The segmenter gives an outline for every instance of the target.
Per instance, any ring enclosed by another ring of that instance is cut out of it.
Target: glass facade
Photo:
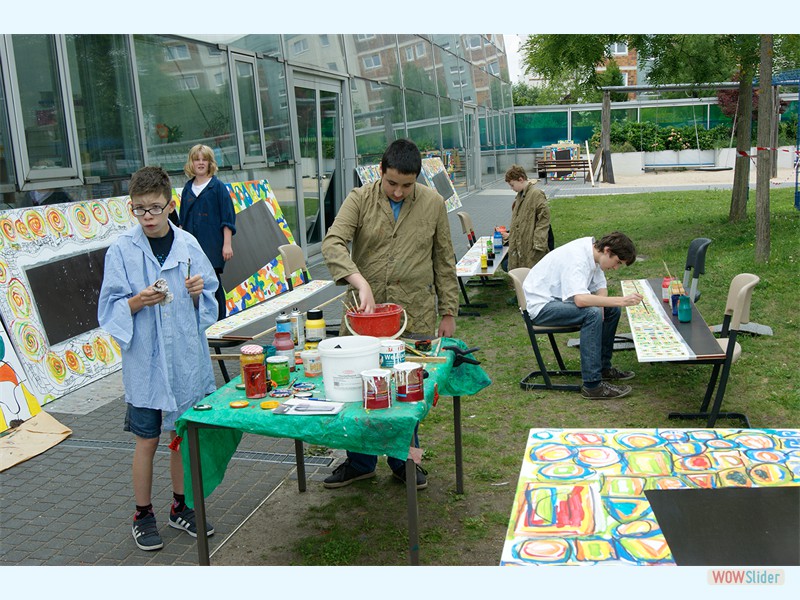
[[[458,191],[463,195],[503,176],[499,169],[514,162],[516,137],[508,68],[502,36],[479,34],[306,34],[221,36],[36,34],[0,36],[0,199],[6,209],[33,204],[47,190],[63,190],[68,201],[125,195],[130,175],[144,165],[160,165],[169,171],[176,188],[186,183],[183,168],[190,148],[198,143],[213,147],[224,183],[267,178],[299,242],[312,253],[348,191],[358,183],[355,167],[378,163],[387,144],[403,136],[415,141],[425,156],[441,156]]]

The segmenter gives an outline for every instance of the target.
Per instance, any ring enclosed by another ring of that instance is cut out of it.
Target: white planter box
[[[678,166],[678,152],[674,151],[658,151],[654,152],[644,152],[644,163],[646,167],[669,166]]]
[[[634,176],[642,174],[644,166],[644,152],[627,152],[625,153],[612,153],[611,158],[613,170],[615,176]]]

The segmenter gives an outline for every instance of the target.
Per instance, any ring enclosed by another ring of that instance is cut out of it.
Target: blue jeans
[[[378,457],[375,455],[369,455],[355,452],[347,451],[347,458],[352,468],[363,473],[368,473],[373,471],[377,468]],[[405,467],[405,461],[394,457],[387,457],[387,462],[393,472]],[[415,428],[413,440],[414,447],[419,448],[418,431],[418,426]]]
[[[602,381],[602,371],[611,367],[614,341],[621,311],[618,307],[578,307],[572,302],[555,300],[546,304],[532,321],[534,325],[567,326],[580,325],[580,346],[581,374],[584,385],[592,387]]]

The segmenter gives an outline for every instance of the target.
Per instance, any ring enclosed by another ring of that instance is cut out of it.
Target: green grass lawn
[[[591,401],[574,392],[522,391],[518,383],[536,364],[519,310],[505,301],[514,294],[509,281],[507,287],[471,287],[472,301],[490,304],[481,317],[459,317],[456,336],[481,349],[476,355],[494,383],[478,394],[462,399],[465,494],[455,494],[451,403],[444,397],[420,426],[420,440],[425,452],[422,463],[429,472],[429,488],[419,493],[421,562],[430,565],[496,565],[499,560],[529,428],[615,428],[702,427],[705,423],[668,420],[669,411],[697,411],[712,367],[637,363],[635,351],[616,353],[615,365],[636,371],[632,395],[618,400]],[[727,222],[730,191],[673,192],[557,199],[550,206],[557,245],[589,234],[596,237],[620,229],[634,240],[640,257],[634,265],[609,274],[610,294],[618,294],[620,279],[662,277],[665,261],[673,275],[682,278],[688,244],[695,236],[712,238],[706,257],[706,274],[699,279],[702,296],[697,305],[709,325],[721,323],[730,279],[740,272],[756,273],[761,279],[752,296],[751,321],[772,327],[774,337],[741,335],[742,357],[733,367],[722,410],[746,412],[754,428],[800,428],[800,300],[800,212],[793,207],[793,189],[771,192],[771,259],[768,264],[754,264],[755,193],[751,194],[748,220],[733,225]],[[406,508],[404,489],[392,481],[384,459],[379,462],[378,477],[330,492],[328,505],[304,516],[307,537],[291,549],[287,564],[407,565]],[[578,349],[565,347],[569,334],[560,339],[569,368],[579,368]],[[620,331],[627,330],[627,319],[623,314]],[[720,420],[717,427],[738,425]]]

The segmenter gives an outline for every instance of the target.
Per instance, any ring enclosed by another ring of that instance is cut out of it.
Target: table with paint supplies
[[[461,461],[460,396],[473,394],[490,385],[491,381],[470,352],[470,348],[461,340],[446,338],[435,340],[427,352],[418,350],[414,341],[404,342],[405,356],[409,365],[417,363],[428,374],[421,381],[425,396],[419,401],[398,401],[396,386],[390,386],[390,404],[387,408],[367,409],[364,401],[372,388],[374,401],[374,386],[363,385],[363,373],[378,371],[397,374],[403,363],[387,365],[381,361],[392,341],[368,336],[346,336],[324,340],[319,344],[322,366],[322,375],[307,377],[302,364],[297,364],[288,384],[273,389],[263,398],[248,398],[238,376],[204,399],[202,404],[186,411],[177,421],[177,434],[184,440],[180,445],[185,468],[187,504],[195,508],[199,519],[205,519],[205,499],[219,485],[244,433],[295,439],[299,487],[301,492],[305,490],[302,444],[306,443],[377,455],[386,455],[409,461],[409,448],[415,429],[442,396],[453,397],[457,491],[463,493],[463,475]],[[315,397],[337,409],[323,414],[309,414],[315,411],[289,411],[281,414],[287,405],[298,404],[294,394],[300,392],[304,399],[310,393],[306,406],[318,406]],[[207,540],[199,535],[198,544],[201,564],[208,564]],[[414,494],[413,511],[416,519],[416,498]],[[409,506],[409,522],[413,513]]]

